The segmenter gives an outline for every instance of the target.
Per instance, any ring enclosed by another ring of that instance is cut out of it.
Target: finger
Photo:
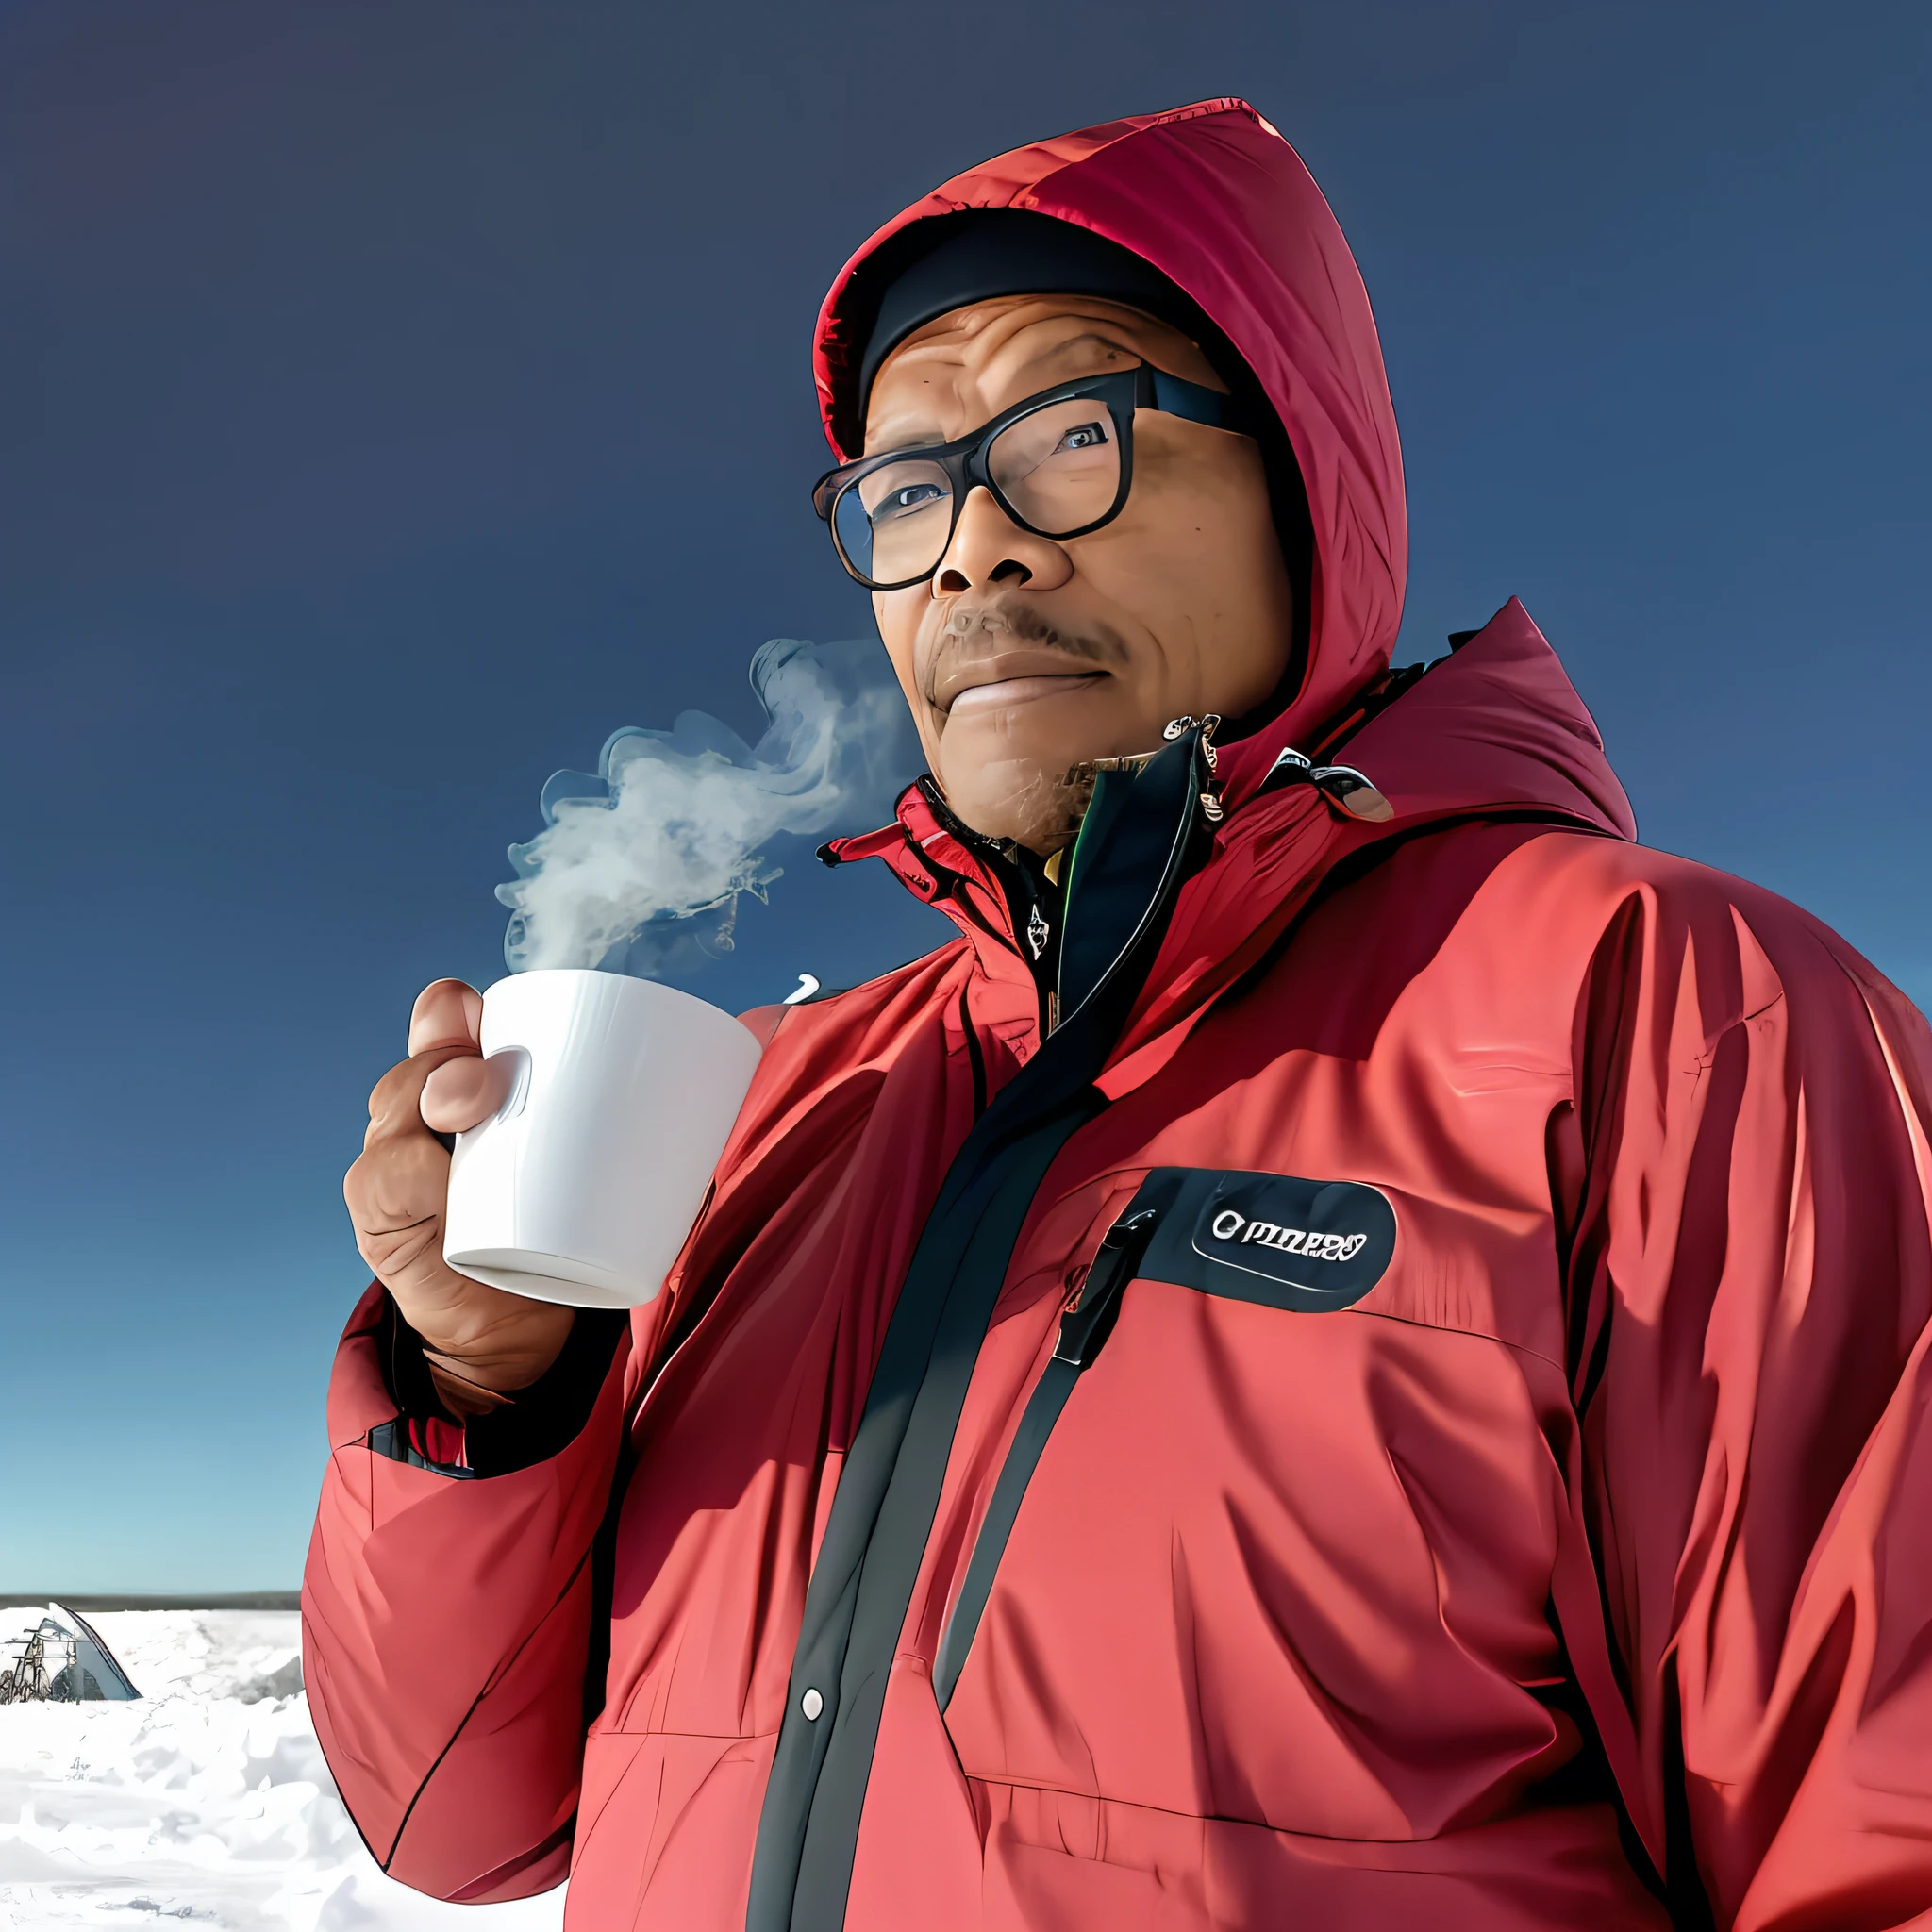
[[[445,1047],[429,1049],[391,1067],[376,1083],[369,1098],[370,1125],[365,1136],[365,1147],[382,1139],[427,1133],[419,1107],[424,1084],[437,1067],[457,1058],[475,1058],[475,1047]]]
[[[407,1051],[412,1057],[437,1047],[459,1047],[475,1053],[480,1049],[481,993],[466,983],[456,979],[442,979],[432,983],[418,995],[411,1010]]]
[[[421,1119],[432,1131],[449,1133],[465,1132],[496,1112],[508,1097],[516,1074],[517,1055],[507,1051],[486,1060],[466,1055],[450,1058],[432,1069],[422,1087],[419,1104]]]
[[[394,1141],[366,1149],[345,1174],[343,1191],[362,1257],[384,1281],[393,1286],[400,1278],[421,1283],[441,1271],[441,1222],[447,1191],[448,1158],[430,1136],[419,1132],[415,1143]]]

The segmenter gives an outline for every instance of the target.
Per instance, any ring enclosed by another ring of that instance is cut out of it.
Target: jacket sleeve
[[[1569,1276],[1573,1392],[1582,1425],[1584,1504],[1629,1757],[1628,1808],[1666,1878],[1677,1923],[1752,1931],[1899,1927],[1932,1910],[1932,1241],[1929,1221],[1932,1039],[1921,1015],[1835,936],[1771,895],[1689,867],[1631,892],[1600,945],[1577,1011],[1575,1110],[1552,1141]]]
[[[396,1334],[392,1308],[380,1288],[372,1288],[352,1316],[336,1358],[327,1405],[331,1451],[304,1579],[304,1673],[318,1737],[349,1810],[377,1863],[406,1884],[441,1898],[478,1902],[525,1896],[559,1884],[567,1872],[586,1722],[585,1679],[592,1646],[592,1547],[611,1495],[621,1434],[627,1347],[608,1326],[576,1428],[539,1461],[509,1454],[478,1468],[433,1459],[461,1440],[449,1424],[408,1415],[384,1355]],[[585,1374],[584,1343],[574,1366]]]

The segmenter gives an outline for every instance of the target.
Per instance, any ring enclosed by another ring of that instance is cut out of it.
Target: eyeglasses
[[[964,439],[932,447],[888,452],[844,464],[820,479],[813,491],[814,510],[827,524],[840,558],[849,575],[872,591],[896,591],[930,579],[945,554],[969,492],[983,486],[1013,524],[1038,536],[1068,540],[1100,528],[1120,513],[1131,488],[1134,411],[1146,408],[1211,426],[1245,432],[1245,415],[1231,396],[1144,365],[1053,388],[1024,399]]]

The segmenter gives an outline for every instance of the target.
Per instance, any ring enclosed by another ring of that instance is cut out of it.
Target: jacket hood
[[[854,423],[861,351],[846,313],[855,276],[884,243],[919,221],[977,208],[1027,209],[1085,227],[1140,255],[1195,301],[1245,359],[1279,414],[1302,471],[1314,534],[1307,662],[1300,692],[1245,748],[1263,762],[1319,725],[1386,667],[1399,627],[1407,561],[1407,528],[1400,449],[1377,335],[1362,278],[1329,207],[1291,145],[1245,101],[1226,96],[1151,115],[1130,117],[1017,148],[947,180],[879,229],[840,272],[820,313],[814,368],[825,432],[839,461],[857,454],[861,433]]]

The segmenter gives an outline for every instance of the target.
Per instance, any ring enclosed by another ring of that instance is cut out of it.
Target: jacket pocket
[[[1004,1463],[933,1665],[933,1690],[941,1711],[947,1707],[970,1650],[1024,1497],[1050,1436],[1080,1375],[1092,1364],[1112,1330],[1125,1288],[1137,1274],[1211,1294],[1303,1313],[1331,1312],[1350,1306],[1373,1290],[1392,1259],[1396,1229],[1393,1208],[1379,1189],[1349,1181],[1317,1181],[1257,1172],[1157,1167],[1107,1233],[1078,1292],[1063,1313],[1054,1353],[1028,1402]]]

